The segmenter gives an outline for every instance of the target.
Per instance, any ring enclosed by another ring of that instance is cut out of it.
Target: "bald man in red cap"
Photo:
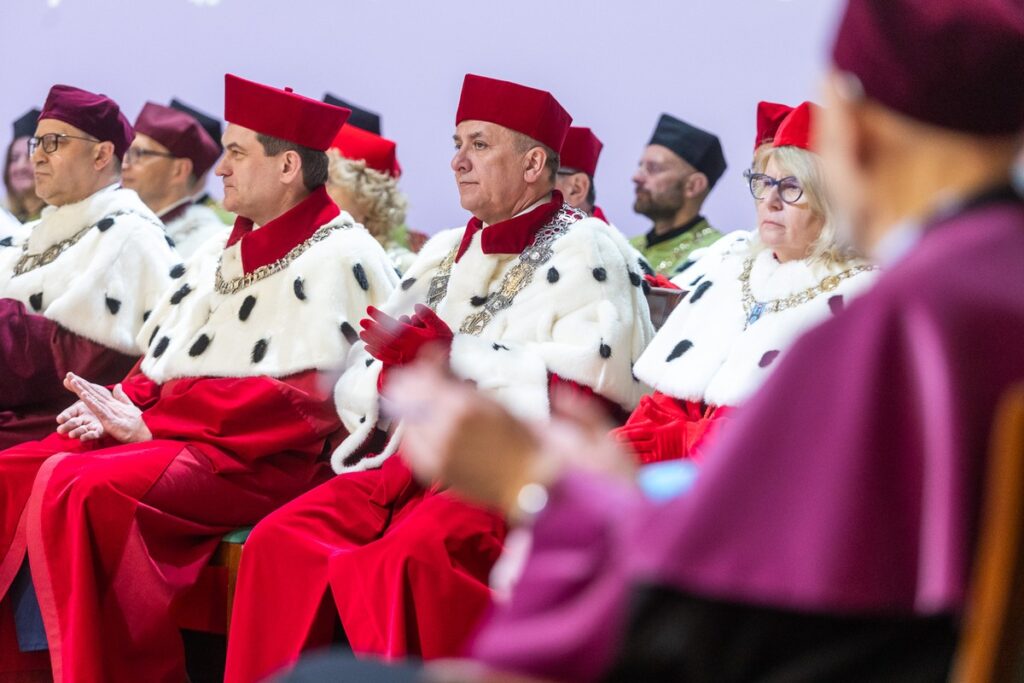
[[[175,282],[153,309],[138,337],[147,351],[137,370],[110,391],[70,373],[64,383],[81,400],[60,416],[58,434],[0,454],[0,481],[28,482],[32,492],[23,510],[7,509],[0,560],[0,596],[5,596],[27,553],[45,627],[55,681],[185,681],[184,656],[171,604],[194,582],[226,531],[253,523],[279,505],[323,480],[330,471],[324,457],[340,424],[330,394],[357,338],[355,326],[367,307],[384,302],[398,279],[379,244],[330,200],[325,189],[327,147],[347,117],[347,110],[230,75],[226,76],[226,154],[217,169],[225,184],[225,207],[239,216],[230,235],[212,239],[189,259],[170,270]],[[2,467],[9,460],[26,463],[19,471]],[[36,477],[23,474],[31,464],[40,469]]]
[[[183,111],[147,101],[135,122],[136,136],[125,156],[122,181],[124,186],[135,190],[143,201],[157,214],[182,258],[189,258],[210,236],[227,230],[215,211],[201,201],[207,172],[213,168],[221,153],[220,147],[195,117]]]
[[[99,383],[114,383],[123,377],[143,352],[135,339],[145,319],[171,281],[170,270],[178,259],[165,240],[160,222],[132,191],[118,188],[122,160],[134,135],[132,128],[112,99],[63,84],[52,87],[29,144],[36,177],[36,191],[49,205],[40,219],[0,240],[0,449],[44,436],[53,430],[55,416],[74,400],[62,385],[65,372],[73,371]]]
[[[599,397],[611,414],[634,406],[643,390],[631,374],[631,365],[652,335],[637,256],[608,225],[566,205],[554,185],[559,152],[570,124],[570,117],[549,92],[468,74],[457,113],[452,166],[463,207],[473,215],[467,226],[440,233],[426,244],[388,305],[363,321],[364,345],[336,389],[336,402],[350,435],[331,458],[338,477],[269,516],[251,534],[239,578],[228,656],[228,681],[255,681],[296,659],[303,649],[329,642],[338,616],[349,645],[360,655],[441,657],[456,654],[489,601],[488,572],[503,548],[504,520],[490,510],[469,505],[437,488],[419,486],[395,453],[402,441],[400,424],[386,438],[377,390],[392,370],[414,359],[422,348],[435,343],[449,358],[453,373],[486,389],[523,418],[546,421],[551,388],[561,387]]]

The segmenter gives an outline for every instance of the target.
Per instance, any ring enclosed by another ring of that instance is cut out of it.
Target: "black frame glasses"
[[[792,205],[797,203],[803,196],[804,190],[799,180],[794,176],[788,176],[778,179],[763,173],[756,173],[749,170],[744,172],[744,176],[747,180],[751,194],[756,200],[761,201],[767,197],[772,187],[778,188],[779,196],[784,203]]]
[[[28,139],[27,143],[29,156],[32,156],[37,148],[41,147],[44,153],[49,154],[56,152],[60,144],[63,139],[75,139],[97,143],[101,141],[95,138],[55,133],[48,133],[41,136],[33,136]]]
[[[151,150],[130,147],[126,152],[124,156],[123,163],[129,165],[137,163],[143,158],[152,157],[176,158],[174,154]]]

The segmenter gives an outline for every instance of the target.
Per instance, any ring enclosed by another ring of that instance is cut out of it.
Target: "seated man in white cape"
[[[258,525],[248,540],[240,573],[228,653],[227,681],[254,681],[297,658],[302,650],[329,641],[338,616],[349,644],[359,655],[440,657],[457,653],[490,599],[487,575],[502,549],[506,526],[500,515],[468,504],[441,490],[416,484],[399,458],[389,457],[402,445],[399,425],[385,444],[368,444],[381,424],[378,386],[392,369],[412,360],[427,343],[441,344],[450,355],[451,371],[487,390],[521,416],[546,421],[551,388],[570,388],[596,396],[615,414],[634,406],[644,390],[630,368],[653,335],[644,295],[639,256],[612,227],[565,204],[553,185],[560,149],[571,119],[550,93],[512,83],[468,75],[456,118],[454,172],[463,208],[473,214],[467,226],[440,233],[425,245],[387,306],[363,321],[365,346],[337,387],[336,404],[351,435],[332,457],[338,477],[282,508]]]

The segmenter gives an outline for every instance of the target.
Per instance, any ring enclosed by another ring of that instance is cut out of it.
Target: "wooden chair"
[[[227,634],[230,630],[231,615],[243,545],[252,528],[244,527],[232,531],[223,536],[211,561],[204,569],[197,582],[173,608],[180,628],[206,633]]]
[[[979,544],[976,552],[966,619],[955,660],[951,680],[957,683],[1010,683],[1024,680],[1024,383],[1007,392],[996,416],[980,526]]]

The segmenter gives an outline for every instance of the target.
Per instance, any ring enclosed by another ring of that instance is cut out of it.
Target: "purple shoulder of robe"
[[[986,203],[930,225],[917,247],[841,314],[801,338],[759,393],[740,410],[716,446],[694,488],[685,496],[659,507],[641,502],[639,492],[612,494],[608,484],[575,474],[555,487],[549,507],[536,523],[534,550],[510,605],[497,611],[475,640],[473,656],[497,668],[564,679],[593,680],[610,660],[630,586],[651,581],[707,598],[829,614],[926,615],[963,611],[993,417],[999,398],[1024,375],[1024,203],[1005,200]]]

